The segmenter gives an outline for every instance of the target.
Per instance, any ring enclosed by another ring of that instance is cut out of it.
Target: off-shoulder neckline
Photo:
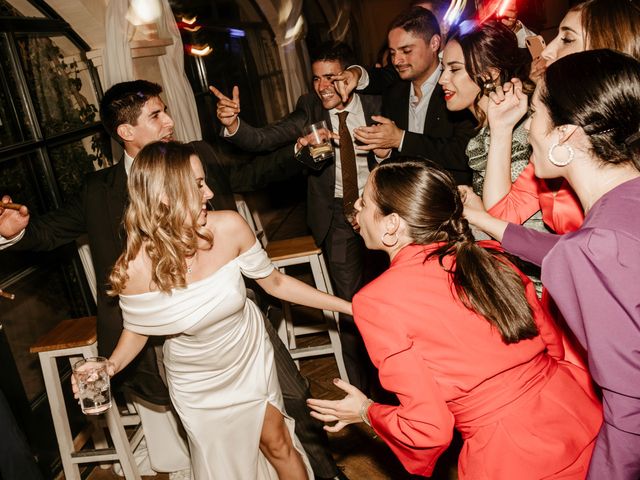
[[[176,288],[175,287],[171,290],[171,294],[178,292],[186,292],[192,287],[203,283],[211,279],[228,266],[232,264],[244,255],[255,250],[256,244],[260,247],[262,247],[257,239],[251,248],[248,249],[221,266],[213,272],[198,280],[187,283],[186,287]],[[134,294],[119,294],[120,298],[130,298],[146,296],[154,294],[167,294],[159,290],[150,291]]]

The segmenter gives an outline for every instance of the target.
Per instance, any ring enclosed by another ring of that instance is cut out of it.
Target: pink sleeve
[[[538,183],[537,177],[535,177],[533,164],[529,163],[512,185],[509,193],[488,210],[491,215],[502,220],[513,223],[522,224],[540,209]]]

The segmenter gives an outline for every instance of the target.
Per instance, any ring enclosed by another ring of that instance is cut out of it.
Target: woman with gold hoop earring
[[[543,179],[563,178],[576,193],[586,214],[585,221],[577,231],[562,236],[531,231],[519,225],[502,221],[485,212],[480,202],[470,196],[466,199],[465,216],[472,223],[503,243],[504,249],[524,259],[542,266],[542,281],[567,323],[586,352],[590,371],[594,381],[602,390],[605,411],[603,428],[600,432],[589,471],[588,479],[614,478],[630,480],[640,478],[640,305],[640,291],[637,286],[640,271],[640,63],[632,57],[612,50],[592,50],[565,56],[549,66],[533,97],[534,113],[528,126],[533,151],[532,160],[536,176]],[[567,78],[582,78],[581,84],[571,84]]]
[[[437,460],[450,443],[454,426],[465,440],[458,462],[459,479],[502,479],[537,480],[544,477],[583,480],[602,419],[601,406],[592,391],[585,371],[564,360],[561,336],[550,317],[541,308],[531,281],[513,266],[495,241],[475,242],[467,221],[462,216],[462,199],[451,176],[434,164],[405,157],[396,163],[383,163],[370,174],[361,199],[356,203],[358,225],[367,248],[388,253],[390,268],[358,292],[353,299],[354,318],[384,388],[397,396],[399,405],[388,405],[370,400],[354,386],[336,379],[335,384],[348,394],[340,401],[309,399],[313,417],[336,424],[324,428],[332,433],[351,423],[367,422],[388,445],[410,473],[430,476]]]
[[[584,214],[578,198],[565,180],[561,179],[544,180],[535,176],[533,164],[529,164],[515,181],[508,177],[508,169],[512,161],[509,151],[509,140],[504,139],[521,123],[521,118],[528,113],[528,100],[521,92],[517,81],[510,83],[490,96],[490,128],[501,133],[490,146],[490,155],[486,166],[483,204],[493,216],[514,223],[523,223],[540,209],[545,225],[555,233],[562,234],[578,230],[584,219]],[[560,23],[557,36],[548,44],[538,59],[534,59],[535,66],[532,75],[536,81],[553,62],[568,55],[582,51],[607,48],[628,54],[640,61],[640,36],[637,29],[640,24],[640,6],[632,1],[588,0],[570,8]],[[570,83],[581,80],[573,73],[566,81]]]

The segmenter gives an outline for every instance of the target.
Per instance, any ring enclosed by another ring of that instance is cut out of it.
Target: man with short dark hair
[[[373,153],[359,151],[352,134],[356,128],[372,124],[380,108],[380,97],[354,94],[343,100],[336,90],[333,78],[354,62],[351,48],[341,42],[325,42],[311,53],[311,66],[313,77],[313,92],[302,95],[297,102],[295,110],[281,120],[261,128],[256,128],[239,119],[239,95],[236,87],[231,99],[212,88],[218,99],[218,117],[225,128],[223,135],[230,141],[244,150],[253,151],[271,150],[282,145],[290,144],[290,153],[309,167],[307,203],[307,222],[317,245],[321,246],[326,255],[330,274],[336,295],[349,301],[364,283],[364,259],[366,252],[363,241],[352,227],[353,203],[361,195],[369,173],[377,163]],[[363,343],[351,316],[340,315],[340,335],[347,374],[351,383],[366,393],[369,389],[371,373],[370,362]],[[304,138],[294,147],[293,143],[302,135],[303,127],[323,120],[332,132],[339,132],[340,144],[331,160],[316,164],[310,156]]]
[[[122,220],[128,197],[126,185],[128,173],[139,150],[150,142],[172,140],[174,124],[160,96],[162,89],[159,85],[142,80],[116,84],[105,93],[100,106],[100,114],[106,130],[124,146],[124,157],[118,164],[88,175],[79,201],[30,221],[26,211],[14,212],[0,209],[0,235],[14,238],[15,248],[23,250],[50,250],[74,240],[84,233],[88,234],[98,287],[97,296],[98,349],[101,355],[110,356],[124,327],[117,297],[107,296],[107,280],[113,265],[124,249],[126,241],[122,227]],[[206,169],[207,183],[215,193],[212,201],[214,208],[236,210],[233,191],[252,191],[272,182],[286,179],[302,170],[302,166],[283,150],[245,164],[223,164],[212,146],[201,140],[191,143]],[[296,419],[296,432],[308,455],[313,469],[330,478],[341,474],[327,449],[327,438],[320,425],[310,417],[306,402],[308,387],[270,323],[265,321],[274,349],[275,361],[287,412]],[[162,344],[163,338],[153,342],[151,338],[134,363],[114,379],[145,403],[163,407],[170,405],[168,391],[160,376],[155,346]],[[149,446],[152,464],[165,462],[176,450],[183,448],[178,440],[164,435],[151,435],[141,415]],[[154,455],[149,441],[159,443],[163,451]],[[177,463],[186,460],[177,454]],[[11,200],[5,196],[2,203]]]
[[[449,112],[446,107],[442,88],[438,83],[440,72],[439,52],[441,47],[441,37],[438,22],[432,12],[420,7],[415,7],[400,14],[391,22],[388,33],[390,58],[393,68],[364,70],[358,67],[350,68],[339,80],[348,80],[351,89],[356,86],[365,93],[382,94],[382,116],[375,118],[377,125],[356,129],[355,137],[364,144],[363,149],[380,151],[386,149],[385,156],[398,154],[425,157],[437,163],[450,172],[459,184],[470,184],[471,173],[465,151],[469,139],[473,136],[475,122],[469,111]]]

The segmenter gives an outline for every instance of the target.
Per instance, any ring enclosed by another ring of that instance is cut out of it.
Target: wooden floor
[[[419,478],[408,474],[382,440],[376,436],[372,429],[363,424],[349,426],[336,434],[329,434],[331,451],[338,465],[351,480],[384,480],[388,479],[399,480]],[[333,378],[339,376],[335,361],[331,355],[301,361],[301,372],[310,380],[312,397],[331,399],[341,399],[343,395],[332,383]],[[304,204],[299,204],[275,211],[271,210],[263,219],[266,231],[270,238],[275,239],[286,238],[305,233],[304,220]],[[435,474],[430,478],[437,480],[457,480],[456,464],[458,455],[454,451],[445,455],[439,459]],[[91,480],[110,480],[119,478],[110,470],[95,468],[86,477]],[[302,339],[309,344],[328,342],[328,335],[315,335]],[[169,478],[167,474],[159,474],[154,477],[142,477],[164,480]],[[303,316],[314,315],[304,311]]]

